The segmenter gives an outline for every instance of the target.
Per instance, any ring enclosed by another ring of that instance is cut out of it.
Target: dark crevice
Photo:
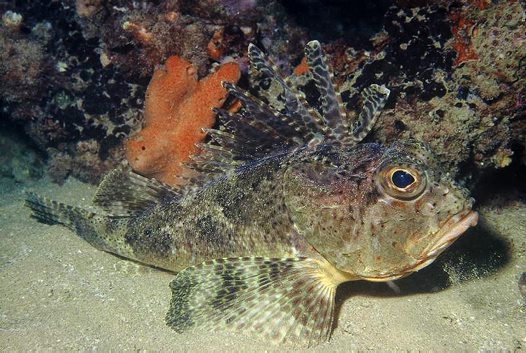
[[[329,0],[325,1],[311,0],[283,0],[282,4],[285,8],[289,16],[293,18],[298,24],[306,29],[309,34],[309,38],[316,39],[322,42],[329,42],[340,39],[343,39],[357,49],[371,49],[369,38],[381,30],[383,26],[384,16],[392,2],[384,0],[372,1],[340,0]]]

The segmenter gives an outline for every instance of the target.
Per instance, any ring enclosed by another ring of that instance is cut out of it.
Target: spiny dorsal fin
[[[329,143],[343,145],[354,145],[362,140],[370,132],[388,97],[390,91],[383,86],[371,85],[362,94],[363,108],[356,121],[351,124],[347,124],[347,115],[344,109],[339,92],[332,83],[332,75],[324,59],[324,54],[318,41],[308,42],[305,51],[309,68],[307,77],[309,86],[314,86],[320,99],[310,100],[317,108],[311,107],[305,98],[305,94],[287,83],[279,74],[276,68],[255,45],[249,45],[249,52],[252,80],[256,85],[269,87],[268,90],[259,89],[259,99],[230,83],[223,83],[230,95],[241,103],[241,108],[234,113],[221,109],[216,110],[222,126],[217,130],[211,129],[206,130],[210,138],[208,142],[199,146],[202,153],[193,157],[188,166],[200,173],[192,181],[196,183],[202,183],[219,174],[226,173],[246,162],[275,154],[293,148],[306,145],[313,146],[320,143]]]
[[[167,324],[180,333],[193,329],[236,329],[255,332],[275,342],[292,341],[312,345],[328,340],[331,332],[334,313],[334,298],[337,285],[349,280],[324,260],[316,260],[308,258],[282,258],[245,257],[212,260],[184,270],[177,275],[170,285],[173,295],[170,309],[166,316]]]
[[[275,140],[284,143],[293,143],[292,141],[294,136],[303,138],[304,137],[288,124],[288,120],[282,114],[251,95],[251,94],[228,82],[224,82],[224,86],[230,94],[241,102],[243,107],[238,113],[225,115],[225,110],[217,110],[220,116],[223,120],[225,129],[237,136],[243,134],[243,125],[248,126],[256,130],[257,134],[252,134],[255,136],[246,136],[254,139],[256,138],[266,143],[271,140]]]
[[[363,101],[361,110],[357,120],[352,125],[352,134],[355,142],[359,142],[363,140],[367,134],[371,131],[385,104],[391,91],[384,86],[373,84],[362,92],[362,99]]]
[[[119,167],[106,175],[100,184],[94,197],[93,202],[95,205],[100,207],[111,215],[118,217],[123,217],[135,214],[158,203],[163,199],[168,198],[178,199],[180,196],[179,192],[168,185],[154,179],[147,178],[135,173],[130,169],[126,167]]]
[[[270,81],[270,86],[274,82],[280,89],[279,95],[281,99],[278,99],[274,96],[267,96],[269,104],[272,108],[281,112],[287,123],[301,134],[304,140],[308,141],[313,138],[322,133],[318,123],[321,119],[318,113],[306,106],[301,98],[301,93],[296,91],[290,86],[285,81],[279,74],[275,66],[266,57],[261,50],[251,43],[248,49],[252,76],[266,79]],[[264,90],[260,92],[263,96],[266,94],[273,94]],[[280,106],[274,105],[278,102],[282,102]]]
[[[186,164],[192,169],[199,171],[201,173],[191,182],[200,183],[216,174],[224,173],[250,160],[255,160],[292,147],[304,145],[308,142],[304,138],[303,133],[290,124],[286,117],[247,92],[225,81],[224,86],[232,96],[241,102],[242,108],[238,112],[232,113],[224,109],[215,109],[222,126],[218,129],[204,129],[210,138],[210,142],[197,145],[202,153],[191,157],[192,161]]]
[[[322,113],[323,126],[322,128],[327,137],[333,140],[338,140],[343,141],[351,138],[349,131],[345,129],[343,122],[345,117],[345,113],[342,108],[340,95],[333,85],[332,74],[327,66],[321,46],[318,41],[310,41],[305,48],[305,53],[308,65],[316,86],[320,94]]]

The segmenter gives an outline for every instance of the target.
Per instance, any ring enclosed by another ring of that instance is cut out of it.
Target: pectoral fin
[[[196,328],[213,329],[237,329],[259,333],[275,342],[290,341],[299,341],[312,346],[328,339],[331,332],[334,313],[334,298],[337,285],[349,279],[325,261],[306,258],[289,258],[279,259],[254,257],[219,259],[203,263],[180,272],[170,285],[173,293],[170,309],[166,316],[167,324],[179,333]]]

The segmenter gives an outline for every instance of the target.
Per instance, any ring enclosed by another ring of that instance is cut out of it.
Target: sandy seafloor
[[[0,351],[200,351],[295,351],[302,347],[275,346],[250,335],[226,332],[177,334],[164,324],[164,315],[168,308],[171,294],[168,286],[173,274],[142,266],[95,249],[65,228],[41,224],[29,218],[29,212],[23,205],[24,190],[31,190],[71,204],[88,205],[95,188],[70,179],[62,187],[44,180],[22,187],[7,183],[0,184]],[[400,290],[399,294],[383,283],[352,283],[342,286],[338,293],[339,310],[336,327],[330,341],[310,351],[342,352],[352,350],[406,350],[441,351],[526,350],[526,306],[517,285],[519,274],[526,270],[526,205],[509,194],[511,199],[487,201],[479,207],[481,221],[433,264],[416,274],[396,282]]]

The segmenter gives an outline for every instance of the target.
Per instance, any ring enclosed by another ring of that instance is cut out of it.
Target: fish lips
[[[374,276],[361,277],[362,279],[375,282],[379,282],[390,281],[402,278],[429,265],[448,247],[469,228],[476,225],[478,221],[478,213],[470,209],[466,209],[450,217],[433,237],[438,240],[433,242],[427,247],[423,251],[421,256],[411,265],[395,274],[391,273],[382,275]]]
[[[412,271],[417,271],[431,264],[434,260],[469,228],[475,226],[478,222],[478,212],[468,209],[450,217],[443,225],[435,236],[437,240],[429,245],[423,252],[423,254],[417,264]]]

